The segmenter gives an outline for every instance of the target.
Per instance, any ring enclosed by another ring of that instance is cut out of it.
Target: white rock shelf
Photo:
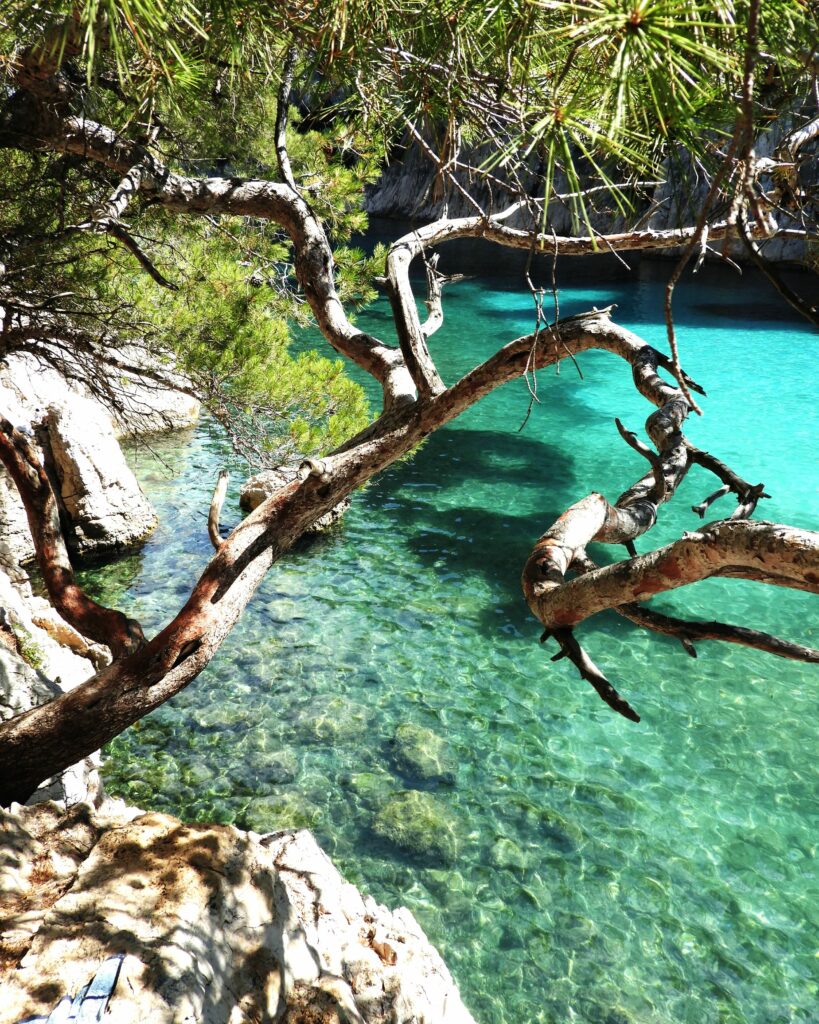
[[[0,1023],[94,1019],[111,1019],[120,1024],[241,1024],[259,1021],[307,1024],[474,1024],[446,967],[408,909],[390,911],[345,882],[309,832],[300,829],[261,836],[221,825],[186,825],[167,815],[141,812],[109,800],[98,809],[85,802],[71,807],[51,802],[0,812]]]

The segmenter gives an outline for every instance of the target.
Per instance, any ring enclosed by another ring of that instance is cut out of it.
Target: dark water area
[[[612,424],[615,415],[638,431],[650,410],[634,389],[627,366],[606,353],[581,356],[582,381],[570,364],[538,375],[539,403],[520,433],[530,396],[522,381],[504,386],[358,493],[341,527],[276,564],[214,662],[187,690],[114,741],[108,751],[108,788],[143,806],[263,831],[290,825],[309,825],[348,878],[384,902],[409,906],[449,964],[474,1015],[484,1024],[574,1021],[595,1024],[804,1024],[817,1021],[817,810],[816,669],[736,647],[703,643],[694,662],[675,643],[605,614],[583,628],[583,642],[644,716],[639,726],[613,715],[566,662],[551,663],[520,592],[519,573],[534,540],[568,504],[594,489],[614,499],[643,469]],[[757,275],[708,270],[679,286],[677,313],[683,364],[708,392],[703,419],[692,417],[688,434],[773,495],[757,516],[817,529],[817,338]],[[205,419],[197,430],[133,452],[133,463],[162,523],[141,553],[85,574],[96,596],[126,609],[154,631],[176,611],[210,556],[205,520],[216,471],[228,463],[239,481],[244,471],[218,430]],[[532,329],[532,301],[522,284],[518,257],[470,245],[443,267],[477,275],[445,291],[446,323],[430,344],[449,383],[505,342]],[[640,262],[630,274],[608,257],[557,265],[563,315],[617,302],[617,320],[663,348],[662,293],[669,264]],[[819,646],[819,615],[810,596],[742,582],[713,580],[658,599],[657,607],[742,623]],[[698,525],[690,507],[715,488],[712,477],[694,469],[640,551],[656,546]],[[388,306],[380,301],[358,321],[375,334],[389,327]],[[226,506],[226,521],[239,519],[235,487]],[[552,270],[547,260],[537,273],[548,289]]]

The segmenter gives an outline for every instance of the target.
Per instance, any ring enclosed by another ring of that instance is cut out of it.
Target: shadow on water
[[[478,626],[488,632],[496,633],[500,619],[523,630],[529,615],[520,590],[520,572],[535,540],[564,509],[565,497],[576,483],[571,460],[562,448],[545,441],[518,434],[504,434],[490,430],[450,430],[433,435],[400,472],[399,480],[382,478],[358,497],[372,512],[383,509],[386,501],[397,507],[398,525],[404,535],[401,542],[425,571],[431,570],[444,580],[451,579],[454,588],[464,578],[481,575],[490,586],[493,594],[492,605],[479,612]],[[525,496],[521,504],[491,505],[493,494]]]

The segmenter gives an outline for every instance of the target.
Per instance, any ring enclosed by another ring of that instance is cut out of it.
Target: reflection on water
[[[594,488],[614,497],[643,469],[612,426],[615,414],[636,430],[649,412],[618,359],[593,352],[582,356],[583,382],[569,366],[540,374],[539,404],[519,434],[529,395],[520,381],[503,388],[358,494],[342,527],[277,564],[214,663],[191,687],[110,745],[109,786],[141,805],[260,830],[308,824],[350,879],[390,904],[408,904],[448,961],[474,1014],[482,1022],[527,1022],[772,1024],[815,1020],[817,895],[815,875],[815,669],[732,647],[702,644],[695,663],[670,639],[650,636],[609,615],[583,630],[588,648],[644,716],[639,727],[612,715],[566,663],[550,664],[520,593],[519,572],[534,539],[567,504]],[[810,526],[817,482],[801,463],[818,428],[812,377],[804,372],[815,338],[796,322],[743,319],[743,294],[700,282],[696,309],[678,313],[685,364],[709,391],[706,418],[691,424],[691,436],[773,493],[762,514]],[[159,452],[175,469],[171,477],[148,452],[137,453],[136,468],[163,521],[140,556],[90,573],[98,595],[121,604],[154,630],[179,606],[210,554],[205,519],[216,469],[232,461],[235,482],[243,475],[218,432],[205,423],[191,440],[164,439]],[[466,283],[450,289],[445,327],[432,340],[445,378],[450,381],[501,343],[531,327],[528,295]],[[660,600],[664,607],[746,623],[819,645],[811,598],[749,584],[713,581]],[[619,320],[662,345],[661,283],[581,280],[560,295],[564,313],[617,300]],[[652,535],[651,547],[697,524],[689,508],[715,487],[706,474],[694,470]],[[361,326],[382,330],[384,310],[377,307]],[[730,325],[707,312],[712,305],[732,310]],[[240,516],[234,490],[224,518]]]

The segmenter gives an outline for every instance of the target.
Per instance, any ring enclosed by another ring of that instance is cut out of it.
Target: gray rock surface
[[[279,489],[296,479],[299,467],[294,466],[265,470],[251,477],[240,487],[240,506],[247,511],[252,511]],[[316,521],[305,533],[323,532],[339,521],[350,506],[350,499],[345,499]]]
[[[191,425],[198,415],[199,403],[183,394],[149,387],[126,378],[121,397],[126,409],[116,424],[106,409],[77,386],[71,385],[52,368],[39,365],[31,356],[14,354],[0,362],[0,410],[17,426],[32,434],[46,461],[52,465],[60,488],[62,502],[71,527],[66,540],[78,555],[106,555],[133,547],[144,541],[156,524],[156,516],[145,498],[118,445],[116,437]],[[26,578],[18,569],[35,557],[23,507],[10,476],[0,467],[0,564],[18,578]]]
[[[48,1013],[68,994],[78,993],[110,957],[123,956],[119,977],[107,1010],[117,1024],[182,1024],[237,1024],[278,1021],[298,1024],[474,1024],[445,965],[407,909],[389,911],[345,882],[308,831],[290,831],[261,837],[228,826],[186,825],[163,814],[142,814],[115,802],[97,809],[82,804],[64,812],[52,803],[0,813],[0,889],[7,898],[0,925],[0,959],[8,967],[0,983],[0,1006],[4,1024]]]
[[[61,486],[61,498],[71,524],[70,546],[79,557],[110,554],[138,546],[158,524],[156,514],[143,494],[115,438],[111,419],[101,407],[87,399],[77,397],[71,404],[50,406],[45,420],[52,461]]]

